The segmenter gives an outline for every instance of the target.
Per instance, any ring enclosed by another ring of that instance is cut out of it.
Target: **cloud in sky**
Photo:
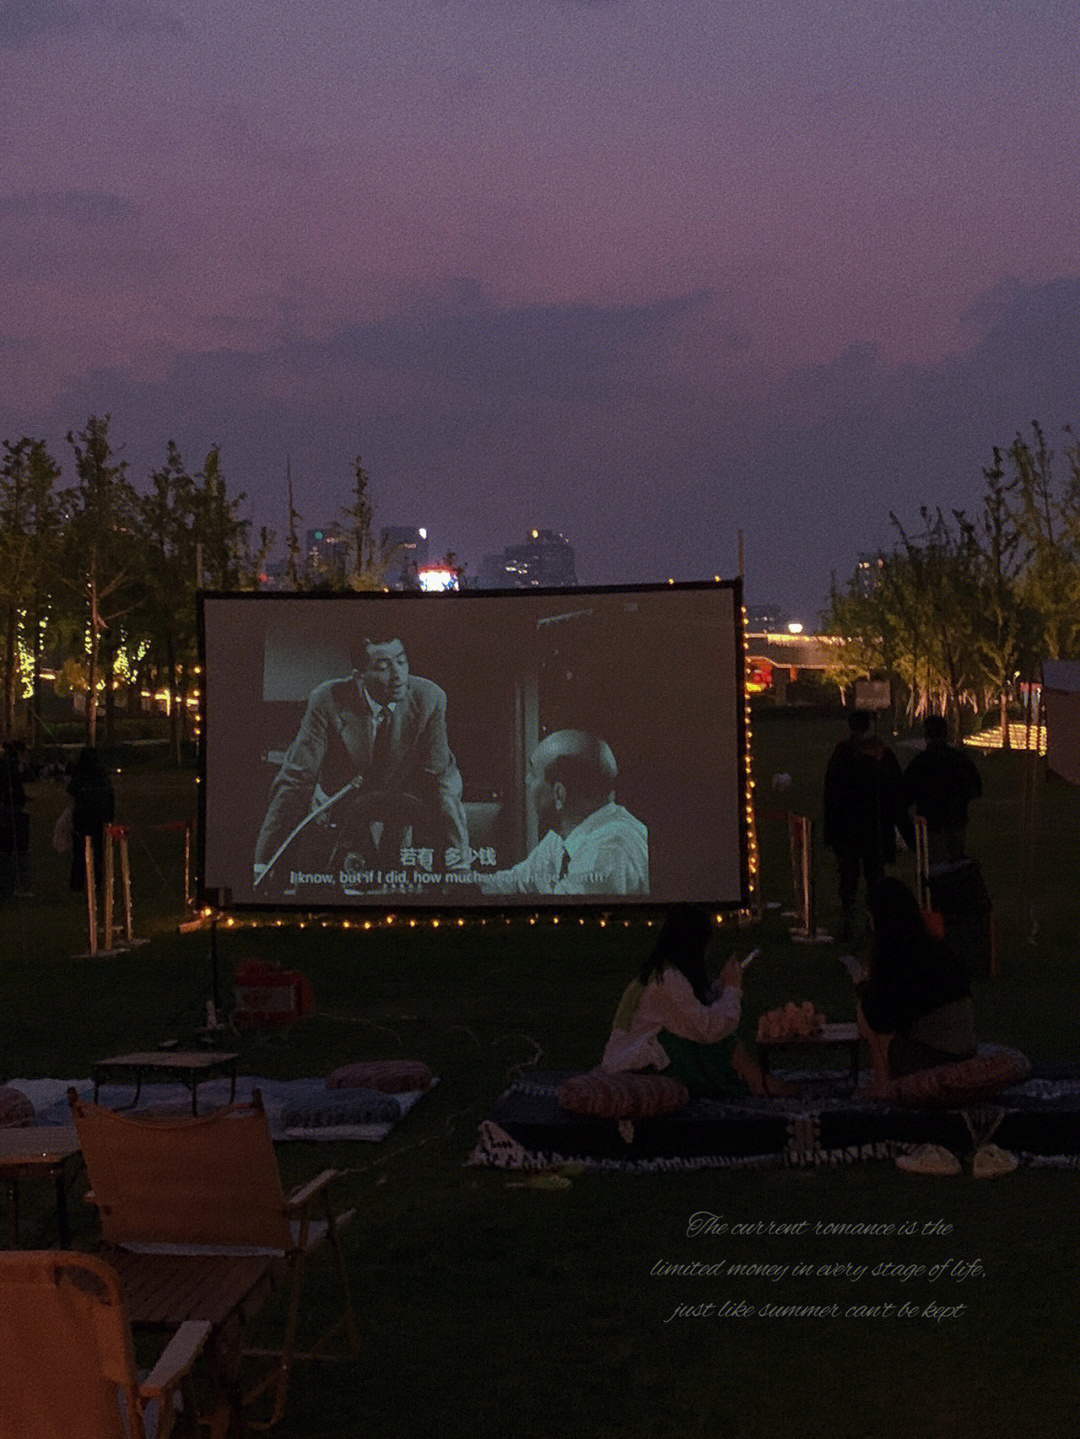
[[[1050,432],[1074,415],[1080,220],[1072,179],[1080,162],[1080,110],[1075,103],[1075,13],[1063,0],[930,0],[921,7],[786,0],[734,8],[706,0],[429,0],[251,4],[244,0],[65,0],[0,0],[0,278],[4,292],[0,436],[44,424],[55,438],[93,409],[111,409],[137,469],[156,464],[171,433],[194,455],[219,439],[264,517],[277,510],[286,451],[312,520],[331,516],[352,454],[365,450],[385,522],[419,520],[475,562],[534,523],[562,527],[581,549],[581,574],[600,580],[730,572],[738,528],[746,532],[752,594],[818,598],[833,566],[844,572],[890,508],[972,500],[988,450],[1037,415]],[[59,87],[60,66],[78,62],[78,83]]]
[[[184,24],[177,14],[141,0],[3,0],[0,4],[0,50],[21,50],[32,44],[86,30],[119,40],[144,35],[168,35],[179,37],[185,34]]]
[[[706,302],[707,296],[699,294],[639,305],[611,306],[577,304],[510,307],[493,305],[477,293],[473,304],[447,312],[430,310],[354,326],[340,331],[324,345],[297,346],[296,359],[302,365],[325,358],[361,367],[395,371],[430,381],[453,385],[489,407],[535,397],[579,403],[596,403],[608,396],[616,369],[644,351],[684,315]]]
[[[125,196],[105,191],[89,190],[23,191],[0,195],[0,274],[13,282],[43,283],[67,289],[74,277],[81,291],[117,285],[129,286],[136,280],[149,280],[161,273],[165,260],[164,253],[150,249],[140,237],[137,207]]]
[[[78,28],[82,18],[79,6],[70,0],[4,0],[0,7],[0,49],[16,50],[54,34],[66,34]]]
[[[830,364],[799,367],[756,395],[720,375],[707,393],[668,368],[664,357],[681,324],[700,324],[712,298],[695,294],[652,306],[500,308],[483,295],[396,313],[377,325],[344,327],[319,345],[288,340],[261,349],[178,352],[160,378],[141,378],[131,369],[99,370],[75,378],[39,419],[53,441],[92,411],[110,411],[136,476],[160,462],[167,438],[175,438],[193,464],[213,442],[223,444],[226,472],[250,495],[256,520],[282,526],[285,454],[291,457],[299,507],[309,524],[328,522],[344,500],[350,457],[360,449],[372,472],[377,524],[422,523],[474,564],[536,522],[563,529],[579,549],[582,576],[597,583],[733,572],[736,530],[745,530],[751,593],[812,609],[825,594],[831,569],[845,577],[859,552],[889,542],[888,511],[913,516],[922,502],[976,507],[990,450],[1038,417],[1049,430],[1080,416],[1080,398],[1062,362],[1080,351],[1080,277],[1020,289],[974,347],[933,365],[889,364],[871,344],[850,347]],[[6,434],[28,428],[0,415]]]
[[[7,218],[16,221],[59,220],[81,228],[113,225],[133,217],[134,211],[131,201],[120,195],[97,191],[68,190],[61,192],[46,192],[26,191],[0,196],[0,224]]]

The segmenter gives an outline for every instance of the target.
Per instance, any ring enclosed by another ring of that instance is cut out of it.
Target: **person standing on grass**
[[[4,744],[0,765],[0,894],[4,897],[30,897],[29,817],[26,810],[26,797],[23,779],[25,746],[22,741],[14,740]]]
[[[852,940],[854,907],[861,871],[868,896],[885,872],[885,867],[895,862],[897,829],[909,848],[914,848],[914,827],[903,798],[903,776],[894,752],[871,730],[871,713],[856,709],[849,715],[849,735],[835,746],[827,766],[824,784],[824,840],[837,856],[839,898],[843,915],[841,939],[845,942]]]
[[[924,750],[912,758],[904,772],[903,780],[905,805],[914,806],[914,813],[926,820],[929,863],[936,865],[964,858],[969,803],[982,796],[982,781],[976,765],[968,754],[948,742],[948,722],[942,715],[929,715],[924,719],[923,730],[926,742]]]
[[[73,802],[72,827],[72,856],[70,878],[70,887],[74,892],[83,889],[86,881],[85,866],[85,838],[90,837],[92,844],[95,882],[99,889],[103,881],[104,827],[113,821],[115,814],[115,794],[107,772],[95,748],[85,747],[73,765],[67,791]]]

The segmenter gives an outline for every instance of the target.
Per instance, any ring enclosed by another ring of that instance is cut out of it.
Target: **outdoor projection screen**
[[[236,907],[499,909],[556,905],[614,907],[693,901],[730,909],[748,903],[747,805],[740,588],[737,582],[664,587],[491,593],[201,596],[204,736],[200,826],[201,896]]]

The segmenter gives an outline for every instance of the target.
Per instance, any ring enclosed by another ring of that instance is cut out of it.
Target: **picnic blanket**
[[[845,1164],[873,1158],[891,1159],[921,1143],[934,1143],[962,1153],[991,1138],[1029,1164],[1080,1168],[1080,1063],[1035,1066],[1028,1080],[981,1103],[961,1109],[915,1109],[888,1105],[851,1090],[849,1077],[833,1070],[797,1076],[804,1084],[798,1097],[781,1099],[696,1100],[674,1115],[633,1121],[576,1117],[560,1109],[555,1094],[570,1072],[535,1072],[514,1082],[499,1098],[480,1126],[479,1139],[467,1162],[474,1165],[539,1170],[574,1161],[592,1169],[637,1172],[714,1168],[791,1167]]]
[[[278,1081],[259,1077],[239,1076],[236,1085],[236,1101],[250,1101],[254,1089],[259,1088],[274,1140],[332,1141],[337,1140],[378,1142],[385,1138],[427,1091],[387,1094],[372,1090],[328,1090],[324,1078]],[[49,1079],[10,1079],[5,1086],[23,1092],[35,1108],[34,1124],[63,1125],[72,1122],[66,1096],[69,1085],[75,1088],[81,1099],[93,1101],[93,1082],[89,1079],[69,1080]],[[134,1115],[149,1111],[191,1114],[191,1096],[184,1084],[143,1082],[137,1107],[127,1111]],[[197,1088],[200,1113],[229,1103],[230,1082],[227,1078],[202,1081]],[[104,1107],[121,1109],[131,1104],[133,1084],[102,1084],[97,1101]]]

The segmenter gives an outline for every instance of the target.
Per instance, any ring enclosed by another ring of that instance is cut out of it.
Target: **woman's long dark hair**
[[[70,769],[70,774],[81,779],[102,774],[103,770],[99,753],[95,748],[86,746],[80,752]]]
[[[713,998],[705,965],[705,954],[713,929],[710,912],[702,906],[685,903],[673,906],[668,913],[651,954],[644,963],[639,973],[640,983],[647,984],[669,967],[679,970],[687,979],[700,1003],[707,1004]]]
[[[873,937],[870,956],[870,976],[889,981],[922,968],[940,963],[942,944],[929,933],[915,896],[907,885],[894,877],[884,877],[875,886],[869,898],[869,909],[873,924]]]

